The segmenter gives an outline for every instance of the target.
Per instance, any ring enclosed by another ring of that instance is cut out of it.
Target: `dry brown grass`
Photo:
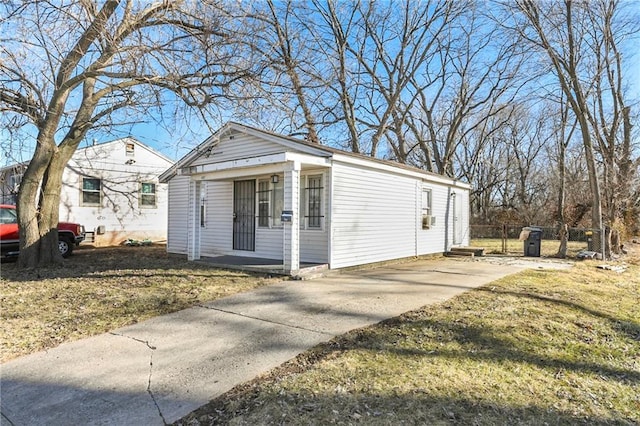
[[[495,239],[483,238],[481,239],[475,239],[471,240],[470,245],[477,247],[484,247],[486,252],[487,253],[502,254],[502,239]],[[541,240],[541,256],[546,257],[553,257],[557,254],[559,246],[559,241],[555,240]],[[506,254],[511,255],[523,255],[524,251],[524,242],[516,239],[508,239],[506,246]],[[575,258],[578,252],[587,249],[587,242],[569,241],[567,247],[567,256],[570,258]]]
[[[418,424],[513,425],[640,424],[640,255],[627,259],[630,267],[623,273],[595,269],[600,262],[585,261],[569,271],[532,270],[505,278],[436,306],[431,306],[367,328],[356,330],[305,353],[253,382],[238,387],[178,422],[182,425],[224,424],[251,425],[371,424],[375,425]]]
[[[147,247],[122,247],[95,249],[78,249],[65,263],[63,267],[29,271],[18,270],[15,263],[2,263],[0,285],[0,342],[2,362],[13,358],[56,346],[63,342],[78,339],[105,332],[155,316],[172,312],[200,303],[247,290],[275,281],[257,275],[217,269],[206,265],[186,261],[185,257],[167,254],[164,246]]]

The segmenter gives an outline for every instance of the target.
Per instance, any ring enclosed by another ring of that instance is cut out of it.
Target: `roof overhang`
[[[194,179],[201,180],[215,180],[233,178],[241,176],[250,176],[260,174],[281,172],[288,167],[298,169],[310,167],[318,168],[319,167],[331,168],[331,159],[329,158],[297,153],[285,152],[281,153],[235,160],[184,167],[178,170],[177,174],[190,176]]]
[[[411,167],[404,167],[398,164],[390,164],[386,162],[363,158],[359,158],[352,155],[345,154],[345,155],[336,153],[332,156],[334,161],[378,170],[399,175],[409,176],[427,182],[431,182],[454,187],[458,187],[462,189],[468,190],[472,187],[467,183],[441,175],[434,174]]]

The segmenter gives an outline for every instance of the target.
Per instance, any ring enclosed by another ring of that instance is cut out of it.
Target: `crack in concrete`
[[[311,329],[295,325],[288,324],[266,319],[235,312],[203,305],[196,304],[195,306],[206,309],[225,313],[235,315],[246,318],[260,321],[273,324],[302,330],[333,337],[334,335],[333,333],[325,332]]]
[[[11,426],[15,426],[15,425],[4,413],[0,413],[0,419],[2,419],[2,422],[1,420],[0,424],[5,424],[5,422]]]
[[[152,386],[153,364],[153,351],[150,357],[150,364],[148,382],[147,388],[147,392],[150,396],[157,410],[159,415],[162,420],[164,425],[168,425],[168,424],[165,418],[152,390]]]
[[[148,348],[152,350],[156,350],[157,348],[149,343],[149,341],[144,340],[122,334],[111,332],[108,333],[114,336],[121,337],[122,337],[133,340],[134,341],[145,344]]]
[[[152,352],[150,353],[149,370],[148,381],[146,390],[155,406],[162,421],[165,426],[168,425],[166,420],[152,390],[153,363],[153,351],[157,349],[157,347],[150,344],[149,341],[136,338],[131,336],[127,336],[122,334],[110,332],[109,334],[120,337],[123,337],[141,343],[145,344]]]

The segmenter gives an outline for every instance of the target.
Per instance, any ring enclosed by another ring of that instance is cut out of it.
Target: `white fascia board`
[[[196,166],[188,166],[188,173],[184,173],[181,168],[180,172],[181,174],[188,174],[193,175],[233,169],[253,167],[270,164],[286,162],[286,153],[279,153],[270,155],[226,161],[222,162],[205,164]]]
[[[293,152],[285,153],[287,161],[290,161],[302,164],[303,165],[308,165],[326,167],[331,167],[331,162],[330,158]]]
[[[196,175],[205,174],[241,169],[253,168],[270,165],[280,164],[280,169],[283,170],[283,164],[289,162],[319,166],[330,167],[330,159],[297,153],[286,152],[281,153],[249,158],[233,160],[216,163],[212,163],[189,167],[190,170],[186,173],[179,171],[182,174]]]
[[[365,159],[356,158],[352,156],[337,153],[333,155],[334,161],[345,163],[392,173],[413,177],[424,181],[436,183],[468,190],[472,187],[469,184],[458,180],[434,174],[406,169],[401,167],[396,167],[392,165],[381,163],[374,161],[368,161]]]

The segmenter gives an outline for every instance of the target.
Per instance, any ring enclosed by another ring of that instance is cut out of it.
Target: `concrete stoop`
[[[324,276],[328,273],[329,269],[329,264],[320,264],[309,267],[302,268],[296,273],[291,275],[294,280],[309,280],[319,278]]]
[[[472,257],[470,258],[479,257],[484,257],[485,248],[479,247],[452,247],[450,251],[443,254],[448,257]]]

